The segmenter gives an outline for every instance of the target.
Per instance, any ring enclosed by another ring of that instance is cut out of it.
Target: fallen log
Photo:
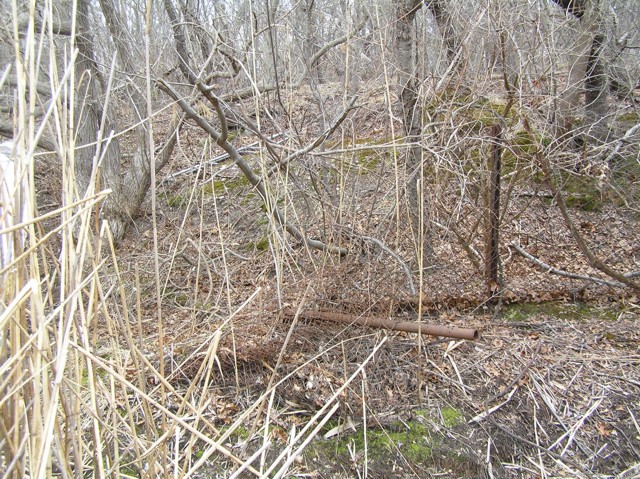
[[[479,334],[477,329],[472,329],[435,325],[424,323],[405,321],[398,322],[391,319],[351,315],[338,313],[318,311],[302,311],[299,317],[310,320],[318,320],[331,321],[370,327],[413,333],[420,333],[424,335],[439,336],[459,339],[474,340],[479,338]],[[283,313],[287,316],[295,316],[295,311],[290,308],[284,308]]]

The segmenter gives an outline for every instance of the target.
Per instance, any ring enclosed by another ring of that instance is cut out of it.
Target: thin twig
[[[382,241],[376,238],[368,236],[362,235],[357,235],[362,239],[374,243],[398,262],[401,266],[407,278],[407,282],[412,296],[417,294],[414,282],[409,268],[407,264],[400,258],[398,254],[385,245]]]
[[[571,466],[589,478],[594,478],[595,476],[575,461],[567,457],[563,457],[559,454],[552,451],[512,432],[491,418],[490,416],[489,419],[490,423],[511,438],[524,443],[535,448],[540,451],[543,452],[551,457],[555,460]]]

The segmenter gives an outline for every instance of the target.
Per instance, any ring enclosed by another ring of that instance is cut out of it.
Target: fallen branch
[[[513,242],[508,245],[513,248],[524,257],[536,265],[540,269],[546,272],[569,278],[583,280],[614,287],[625,287],[626,285],[619,282],[615,282],[580,274],[568,272],[554,267],[546,263],[532,255],[522,248],[522,246],[514,242]]]
[[[549,187],[559,208],[568,229],[579,248],[588,260],[591,266],[601,271],[610,277],[632,288],[637,291],[640,291],[640,284],[634,281],[610,267],[597,257],[591,249],[576,227],[568,211],[567,205],[554,177],[551,164],[547,155],[543,154],[543,150],[535,139],[535,135],[526,117],[523,120],[524,127],[536,144],[536,160],[541,167],[546,178]]]
[[[628,130],[623,137],[617,140],[615,147],[606,158],[604,164],[607,165],[612,161],[619,151],[623,144],[627,143],[631,143],[630,139],[640,128],[640,124],[637,124]]]
[[[339,313],[316,311],[304,311],[300,313],[300,317],[310,320],[321,320],[338,322],[376,328],[435,336],[440,336],[458,339],[474,340],[479,338],[479,334],[477,329],[471,329],[434,325],[423,323],[402,321],[404,322],[397,322],[391,319],[361,316],[343,314]],[[285,308],[283,312],[287,316],[294,316],[295,312],[289,308]]]
[[[199,164],[185,168],[169,175],[162,180],[162,183],[173,181],[176,178],[183,175],[195,173],[199,171],[204,167],[209,167],[214,166],[231,158],[226,152],[208,160],[204,163]],[[258,152],[260,147],[260,142],[257,141],[250,144],[236,148],[238,152],[244,155],[251,154]],[[269,137],[269,141],[274,141],[287,134],[281,132]]]

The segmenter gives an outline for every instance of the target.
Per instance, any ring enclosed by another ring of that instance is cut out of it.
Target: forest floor
[[[295,433],[337,393],[339,408],[294,462],[288,477],[349,478],[474,477],[640,477],[640,304],[633,290],[564,277],[544,271],[516,251],[515,243],[543,262],[561,270],[607,279],[591,265],[576,245],[555,203],[542,184],[514,183],[501,230],[502,275],[505,288],[501,301],[488,303],[482,270],[458,240],[456,232],[469,236],[472,251],[482,251],[482,225],[478,226],[477,202],[443,193],[451,201],[433,214],[443,227],[433,228],[434,264],[424,272],[420,309],[405,270],[413,269],[411,236],[394,217],[393,169],[389,155],[375,148],[390,136],[388,122],[380,121],[371,98],[350,128],[362,134],[347,144],[372,146],[365,154],[351,152],[337,203],[328,195],[304,195],[310,181],[303,168],[278,200],[312,235],[348,247],[349,254],[341,258],[306,248],[285,236],[270,222],[258,196],[228,161],[176,176],[175,172],[201,163],[204,138],[192,125],[187,127],[173,163],[158,186],[157,253],[155,249],[149,205],[116,250],[122,279],[133,296],[137,280],[143,291],[139,313],[145,343],[157,341],[157,303],[153,291],[156,253],[162,280],[162,311],[168,380],[177,388],[185,389],[202,365],[205,347],[215,330],[225,323],[215,366],[214,397],[207,416],[223,430],[256,402],[273,381],[284,380],[266,400],[269,406],[249,416],[226,444],[243,459],[263,445],[265,430],[252,430],[260,415],[268,414],[270,449],[252,465],[269,464]],[[570,208],[576,226],[597,255],[622,272],[640,271],[640,223],[637,210],[625,208],[610,195],[580,190]],[[481,336],[473,342],[300,319],[296,322],[281,312],[287,307],[416,321],[420,311],[423,322],[477,329]],[[215,456],[199,477],[226,477],[232,465]],[[308,158],[304,168],[315,168],[320,157]],[[342,384],[356,372],[356,379],[341,391]],[[248,144],[255,139],[244,135],[236,141]],[[251,163],[260,171],[260,156]]]

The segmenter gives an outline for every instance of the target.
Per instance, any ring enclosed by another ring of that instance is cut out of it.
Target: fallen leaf
[[[611,435],[612,429],[607,428],[607,424],[603,422],[599,422],[596,426],[599,434],[602,436],[607,437]]]

